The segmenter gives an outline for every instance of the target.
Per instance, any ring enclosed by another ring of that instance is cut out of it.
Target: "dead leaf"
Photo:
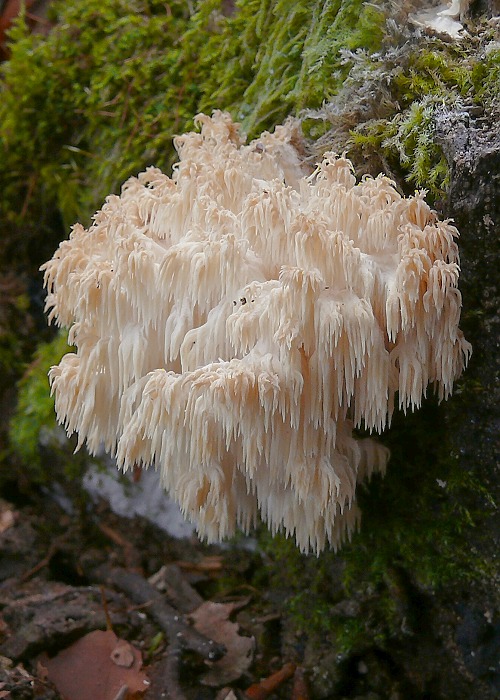
[[[226,654],[219,660],[215,662],[206,662],[211,668],[203,675],[201,682],[207,685],[216,687],[224,685],[238,679],[249,667],[252,661],[256,640],[252,637],[244,637],[239,634],[239,625],[232,622],[228,619],[238,605],[234,603],[223,604],[206,601],[190,615],[195,627],[198,631],[216,642],[224,644],[227,650]]]
[[[112,631],[101,631],[97,630],[86,635],[51,659],[44,655],[40,661],[47,671],[47,676],[66,700],[114,700],[118,695],[125,700],[130,700],[141,697],[150,685],[145,673],[141,671],[142,659],[140,652],[127,642],[118,638]]]

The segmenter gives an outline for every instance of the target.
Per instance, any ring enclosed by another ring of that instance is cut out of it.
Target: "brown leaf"
[[[190,615],[196,629],[201,633],[226,647],[227,653],[217,662],[206,662],[211,668],[202,676],[202,683],[211,686],[222,686],[239,678],[248,668],[252,662],[255,643],[254,637],[244,637],[239,634],[239,625],[230,621],[229,617],[236,607],[235,603],[223,604],[206,601]]]
[[[75,643],[52,658],[45,656],[40,660],[47,671],[47,676],[66,700],[114,700],[118,695],[125,700],[141,697],[149,685],[148,677],[141,671],[142,661],[140,652],[127,642],[118,638],[111,630],[90,632]]]

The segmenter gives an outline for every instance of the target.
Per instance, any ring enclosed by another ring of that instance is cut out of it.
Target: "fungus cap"
[[[387,466],[388,450],[370,438],[355,438],[354,427],[380,432],[389,424],[396,403],[405,411],[419,406],[429,384],[435,385],[440,399],[448,397],[471,352],[458,327],[461,303],[458,281],[457,231],[450,222],[439,222],[420,194],[404,199],[386,177],[355,179],[350,161],[327,153],[313,172],[303,164],[294,146],[296,127],[292,121],[246,145],[230,115],[216,111],[212,117],[198,115],[201,133],[188,133],[174,140],[180,158],[170,178],[154,167],[125,182],[120,196],[110,195],[87,231],[78,224],[43,268],[49,319],[69,328],[69,342],[77,347],[49,372],[58,420],[94,453],[103,444],[123,468],[156,465],[164,486],[205,539],[213,542],[255,525],[258,513],[273,531],[293,535],[302,551],[336,548],[360,520],[355,498],[357,483]]]

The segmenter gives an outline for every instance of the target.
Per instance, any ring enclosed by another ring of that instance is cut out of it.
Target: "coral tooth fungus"
[[[303,165],[293,145],[295,137],[292,121],[246,145],[228,114],[217,112],[211,118],[200,114],[201,133],[188,133],[175,140],[180,159],[170,179],[154,167],[124,183],[121,196],[110,196],[87,231],[77,224],[44,269],[49,318],[70,329],[70,340],[77,348],[49,372],[58,418],[94,453],[103,443],[123,468],[153,464],[160,470],[162,483],[205,539],[214,541],[255,525],[258,513],[271,529],[293,535],[302,551],[337,547],[356,525],[359,515],[355,500],[356,485],[374,471],[384,471],[389,451],[371,438],[355,438],[354,427],[381,432],[390,421],[396,400],[404,411],[418,407],[430,383],[442,399],[448,396],[471,351],[458,328],[461,301],[458,284],[457,230],[448,222],[439,222],[420,194],[404,199],[386,177],[364,178],[357,184],[348,160],[327,153],[313,172]]]

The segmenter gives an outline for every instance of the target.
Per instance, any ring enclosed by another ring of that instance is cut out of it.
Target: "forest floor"
[[[240,547],[216,548],[201,544],[196,538],[173,539],[140,517],[130,520],[117,516],[103,503],[70,516],[41,493],[26,499],[24,503],[0,502],[0,698],[66,698],[70,700],[123,700],[145,696],[148,700],[163,698],[205,700],[232,698],[263,700],[278,687],[281,698],[307,698],[298,658],[284,658],[281,653],[280,612],[267,595],[262,555]]]
[[[92,501],[78,485],[72,507],[61,509],[52,494],[28,481],[23,488],[4,488],[0,506],[0,700],[162,700],[347,700],[492,700],[496,695],[500,628],[486,614],[492,605],[487,588],[471,587],[469,597],[449,586],[434,594],[410,585],[394,592],[401,606],[401,631],[383,645],[369,642],[344,655],[338,643],[338,615],[352,621],[369,620],[378,598],[375,590],[366,599],[354,593],[335,593],[343,559],[335,557],[334,566],[321,591],[311,586],[306,570],[318,562],[316,557],[303,557],[296,572],[303,595],[294,590],[293,571],[286,557],[264,550],[254,539],[241,537],[220,547],[203,545],[194,534],[179,540],[142,517],[126,518],[113,513],[105,500]],[[313,616],[322,594],[329,602],[333,616],[321,634],[302,630],[298,621]]]

